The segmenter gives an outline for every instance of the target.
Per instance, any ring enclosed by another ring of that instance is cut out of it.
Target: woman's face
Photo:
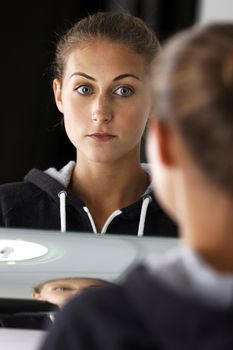
[[[149,78],[144,57],[136,53],[123,44],[115,43],[101,39],[78,45],[69,55],[66,65],[62,85],[58,80],[54,80],[54,90],[56,102],[59,109],[64,115],[65,129],[70,140],[78,150],[77,155],[95,162],[113,162],[130,154],[138,153],[140,146],[140,141],[151,110],[151,94]]]

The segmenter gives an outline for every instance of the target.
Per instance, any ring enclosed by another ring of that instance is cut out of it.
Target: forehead
[[[146,71],[146,60],[144,55],[137,53],[126,45],[122,43],[112,42],[106,39],[98,39],[94,41],[92,40],[77,45],[70,53],[67,59],[65,69],[65,75],[72,74],[73,71],[80,70],[92,75],[98,74],[98,72],[112,73],[112,75],[122,74],[126,72],[134,74],[144,75]]]

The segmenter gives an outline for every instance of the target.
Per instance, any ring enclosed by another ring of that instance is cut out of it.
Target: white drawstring
[[[93,219],[89,210],[87,207],[83,207],[84,211],[86,212],[88,216],[92,227],[93,233],[96,233],[97,235],[97,230]]]
[[[143,236],[144,232],[145,220],[148,207],[148,206],[152,199],[150,196],[145,196],[147,197],[144,197],[141,209],[141,211],[139,223],[137,236],[139,237]]]
[[[60,200],[60,220],[61,232],[66,232],[66,200],[67,192],[63,190],[58,193],[58,196]]]
[[[119,210],[114,211],[108,218],[105,223],[101,231],[101,235],[102,234],[106,233],[106,231],[109,225],[114,218],[122,213],[122,211],[118,209]]]
[[[67,192],[63,190],[64,191],[58,192],[58,196],[60,200],[60,218],[61,232],[66,232],[66,200]],[[147,212],[148,206],[151,201],[152,200],[150,196],[146,196],[143,200],[140,217],[137,236],[139,237],[143,236],[145,223],[146,214]],[[106,232],[106,231],[109,225],[114,218],[122,213],[122,211],[120,210],[115,210],[109,217],[105,223],[100,233],[101,234],[107,233]],[[92,228],[93,232],[96,234],[98,233],[93,219],[87,207],[83,207],[84,210],[87,214],[89,218]]]
[[[93,232],[96,234],[102,234],[106,233],[106,231],[109,225],[114,218],[122,213],[122,211],[121,210],[117,210],[112,213],[108,218],[105,223],[100,233],[97,232],[96,226],[93,219],[91,214],[88,208],[87,207],[83,207],[84,210],[87,214],[89,218],[92,228]]]

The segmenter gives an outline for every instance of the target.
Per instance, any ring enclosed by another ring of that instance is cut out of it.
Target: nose
[[[98,96],[94,102],[93,101],[92,114],[92,120],[99,123],[109,123],[112,119],[112,112],[111,108],[110,101],[108,101],[107,97],[103,96]]]

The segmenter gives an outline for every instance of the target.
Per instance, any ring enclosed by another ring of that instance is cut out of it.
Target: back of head
[[[233,147],[233,23],[218,23],[199,26],[195,26],[179,33],[165,43],[161,54],[154,71],[154,80],[155,113],[157,117],[177,127],[193,157],[211,181],[225,189],[233,193],[233,158],[231,154]]]

